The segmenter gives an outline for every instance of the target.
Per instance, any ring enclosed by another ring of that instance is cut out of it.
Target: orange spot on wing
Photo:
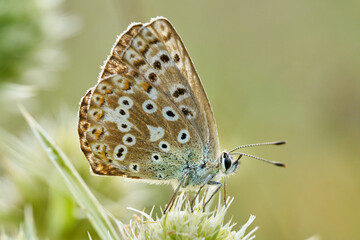
[[[106,146],[102,146],[102,148],[100,152],[98,153],[98,157],[99,157],[103,160],[107,162],[111,161],[110,160],[109,157],[108,159],[106,155],[108,154],[106,152],[107,148]]]
[[[99,120],[102,118],[103,114],[102,110],[100,113],[99,111],[96,115],[96,119]]]
[[[104,97],[99,94],[97,94],[95,93],[92,98],[92,103],[93,103],[101,107],[103,104],[105,100],[104,101]]]
[[[100,136],[104,133],[104,129],[103,128],[100,128],[96,129],[94,133],[93,132],[95,139],[99,139]],[[103,147],[102,152],[104,152],[105,151],[105,147]]]
[[[146,82],[142,82],[141,84],[140,82],[140,86],[145,90],[143,91],[149,92],[150,88],[151,90],[151,85],[150,84]]]
[[[123,83],[123,87],[124,85],[123,90],[130,90],[131,84],[129,80],[125,80]]]
[[[104,102],[104,97],[100,97],[98,100],[100,106],[102,106],[102,105]]]

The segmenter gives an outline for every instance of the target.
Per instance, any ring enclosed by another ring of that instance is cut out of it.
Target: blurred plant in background
[[[0,105],[0,112],[17,112],[17,108],[12,103],[16,103],[34,96],[39,89],[47,89],[55,86],[57,78],[56,73],[64,66],[66,57],[62,48],[63,41],[74,34],[79,29],[79,20],[75,16],[66,14],[61,11],[62,0],[1,0],[0,4],[0,98],[1,102],[8,102]],[[12,118],[12,114],[3,114],[0,123],[8,121]],[[33,99],[31,107],[35,107]]]
[[[33,133],[24,130],[18,138],[0,128],[0,149],[1,153],[0,170],[0,225],[10,229],[15,228],[23,221],[23,210],[29,203],[33,204],[36,225],[40,226],[39,235],[57,239],[75,239],[82,238],[78,234],[82,234],[92,228],[83,213],[78,208],[73,198],[64,184],[61,176],[50,162],[38,142],[34,140]],[[150,207],[162,198],[155,197],[149,202],[149,197],[153,196],[150,192],[152,188],[145,184],[137,183],[132,183],[132,189],[127,189],[128,185],[122,184],[123,179],[94,176],[90,174],[89,166],[78,147],[78,137],[76,131],[76,116],[65,109],[60,109],[55,116],[42,120],[41,125],[50,130],[51,136],[56,136],[57,142],[67,155],[72,156],[73,163],[84,179],[98,198],[101,199],[106,209],[122,219],[127,219],[132,215],[122,206],[128,206],[136,208]]]
[[[0,108],[1,115],[0,124],[21,131],[21,124],[14,124],[17,120],[16,115],[18,111],[17,104],[26,100],[26,104],[31,108],[37,108],[37,100],[33,96],[41,89],[50,89],[56,85],[57,73],[65,66],[66,56],[62,48],[64,40],[73,35],[79,27],[79,20],[75,16],[67,14],[62,11],[62,0],[1,0],[0,5],[0,99],[1,103]],[[40,228],[40,236],[45,231],[49,232],[48,236],[64,236],[73,228],[74,218],[70,213],[76,210],[73,202],[60,183],[55,190],[48,189],[48,184],[56,183],[56,177],[44,158],[44,156],[25,130],[18,139],[4,129],[0,129],[0,140],[2,144],[0,158],[0,225],[14,231],[23,220],[23,211],[26,205],[32,204],[36,212],[36,219],[40,226],[46,226],[46,229]]]
[[[29,240],[35,240],[39,239],[37,235],[36,227],[34,222],[32,208],[28,206],[24,211],[24,223],[21,224],[16,234],[8,234],[4,228],[0,229],[0,240],[13,240],[11,239],[18,240],[24,240],[22,239]]]

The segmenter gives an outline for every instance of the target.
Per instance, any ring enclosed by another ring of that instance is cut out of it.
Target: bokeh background
[[[23,220],[24,206],[32,206],[39,237],[54,239],[87,239],[87,232],[96,235],[64,185],[60,176],[46,158],[17,109],[17,102],[22,103],[50,134],[67,154],[103,205],[117,217],[125,222],[134,214],[125,207],[150,210],[152,205],[164,206],[173,192],[170,186],[156,186],[126,181],[119,177],[100,177],[90,175],[88,163],[79,148],[76,126],[78,104],[85,91],[96,83],[100,68],[109,53],[117,35],[123,32],[131,22],[148,22],[151,17],[164,16],[172,22],[182,38],[196,66],[214,110],[222,148],[229,149],[244,144],[287,139],[288,145],[278,147],[262,147],[243,150],[248,153],[286,163],[287,169],[282,169],[251,159],[244,158],[238,172],[228,179],[228,194],[235,197],[227,217],[242,225],[252,213],[257,216],[254,224],[260,227],[257,233],[258,239],[306,239],[314,236],[320,239],[360,239],[360,27],[360,1],[299,1],[291,0],[259,1],[255,0],[227,1],[204,0],[200,1],[177,1],[155,0],[131,1],[109,0],[100,1],[60,0],[0,0],[0,109],[1,113],[0,194],[0,224],[9,233],[14,232]]]

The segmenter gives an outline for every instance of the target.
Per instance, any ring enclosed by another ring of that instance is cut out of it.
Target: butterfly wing
[[[190,57],[180,37],[172,25],[166,18],[159,17],[146,24],[136,23],[131,25],[127,31],[120,36],[113,48],[111,55],[105,64],[100,78],[115,73],[121,73],[121,69],[128,68],[137,69],[144,74],[148,72],[157,74],[148,75],[148,79],[161,78],[161,87],[164,92],[169,95],[173,95],[174,100],[178,103],[190,94],[190,98],[184,100],[182,106],[193,106],[197,109],[185,108],[180,108],[180,110],[185,112],[190,119],[191,123],[195,126],[199,133],[206,149],[206,157],[212,159],[217,158],[220,153],[217,128],[213,112],[205,91]],[[128,58],[135,52],[141,55],[134,61]],[[186,86],[190,93],[183,93],[182,86]],[[195,113],[200,115],[196,118],[190,117]],[[146,64],[142,65],[142,57]],[[123,67],[125,61],[128,67]],[[165,69],[161,66],[165,63]],[[174,96],[180,96],[176,99]]]
[[[92,169],[94,173],[101,175],[111,175],[126,176],[124,171],[119,168],[115,166],[110,164],[106,164],[93,153],[86,137],[86,133],[90,130],[90,124],[87,119],[87,115],[89,108],[90,100],[95,87],[89,89],[81,100],[80,104],[79,113],[78,131],[81,149],[88,160]],[[106,68],[103,68],[100,74],[100,80],[105,77],[114,74],[127,72],[126,65],[117,59],[116,54],[112,54],[106,61]],[[138,31],[142,25],[141,23],[132,23],[128,28],[119,38],[116,45],[119,47],[115,50],[123,51],[128,44],[131,39]],[[136,178],[134,175],[130,177]]]
[[[95,87],[89,101],[87,116],[87,121],[90,126],[86,134],[86,139],[90,146],[91,151],[100,163],[100,169],[104,166],[117,167],[125,176],[144,179],[165,180],[180,179],[187,164],[187,160],[190,155],[201,159],[202,143],[195,129],[189,124],[187,120],[168,99],[166,95],[160,92],[154,85],[150,85],[141,75],[134,77],[128,74],[109,76],[100,81]],[[109,175],[106,171],[104,174]]]
[[[219,157],[220,150],[219,145],[217,129],[215,118],[209,101],[200,79],[198,75],[191,59],[180,37],[170,22],[166,18],[159,17],[150,23],[149,27],[153,29],[168,51],[171,55],[174,62],[191,89],[191,93],[198,104],[198,112],[203,113],[204,117],[194,122],[197,125],[204,143],[209,148],[208,156],[212,159]],[[203,121],[205,122],[200,122],[199,120]]]
[[[218,144],[215,121],[204,90],[188,55],[177,33],[166,19],[159,18],[146,25],[134,24],[121,36],[113,47],[112,54],[105,64],[98,84],[87,92],[82,101],[80,111],[79,131],[81,146],[95,173],[107,175],[121,175],[133,178],[165,180],[180,179],[185,169],[195,164],[199,164],[211,154],[218,154]]]
[[[139,30],[143,25],[144,24],[138,23],[132,23],[128,28],[128,29],[121,34],[116,41],[112,49],[111,54],[105,62],[105,63],[100,74],[99,79],[100,80],[108,76],[116,74],[120,74],[128,72],[128,68],[127,67],[121,60],[121,56],[124,51],[128,46],[133,37],[137,34]]]

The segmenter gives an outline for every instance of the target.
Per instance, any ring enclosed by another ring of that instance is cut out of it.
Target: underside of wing
[[[118,175],[134,178],[161,180],[181,179],[186,168],[193,168],[208,160],[214,160],[219,153],[219,145],[215,120],[208,99],[190,58],[180,38],[170,23],[165,18],[157,18],[147,24],[134,23],[118,39],[113,48],[111,54],[103,66],[98,83],[95,87],[89,90],[82,100],[79,113],[79,135],[82,150],[89,161],[94,173],[106,175]]]
[[[209,144],[209,150],[216,158],[220,152],[217,132],[217,128],[214,115],[209,101],[200,79],[198,75],[191,59],[180,37],[170,22],[166,18],[159,17],[154,20],[149,24],[154,30],[157,34],[159,38],[165,46],[168,52],[172,53],[172,57],[176,65],[189,84],[195,98],[199,103],[199,111],[203,112],[205,116],[206,122],[206,127],[202,127],[202,136],[205,141]]]
[[[101,79],[105,76],[127,72],[134,75],[141,73],[151,82],[158,85],[165,94],[172,97],[176,103],[184,103],[179,106],[180,110],[188,114],[189,118],[194,114],[198,114],[197,118],[189,119],[200,134],[205,147],[204,152],[206,156],[212,158],[217,157],[220,153],[216,123],[212,109],[203,86],[190,57],[179,35],[169,21],[165,18],[161,17],[157,17],[147,24],[135,23],[129,26],[127,30],[119,37],[114,46],[108,59],[105,63],[100,78]]]
[[[97,174],[102,175],[109,175],[126,176],[125,172],[119,168],[110,164],[105,164],[98,158],[94,154],[92,150],[86,137],[86,133],[90,130],[90,124],[87,119],[88,110],[91,96],[94,89],[89,89],[86,94],[82,99],[80,105],[79,115],[78,130],[79,137],[80,141],[80,145],[81,149],[88,160],[90,164],[92,171]],[[138,178],[135,176],[127,176],[133,178]]]
[[[85,134],[88,143],[93,154],[103,165],[115,167],[124,172],[129,177],[133,176],[145,179],[166,180],[179,179],[183,174],[189,159],[194,158],[201,159],[203,146],[197,131],[189,124],[185,116],[169,101],[167,96],[158,91],[157,87],[150,84],[140,76],[136,77],[126,74],[111,76],[100,81],[95,87],[89,101],[87,116],[87,121],[90,125]]]

